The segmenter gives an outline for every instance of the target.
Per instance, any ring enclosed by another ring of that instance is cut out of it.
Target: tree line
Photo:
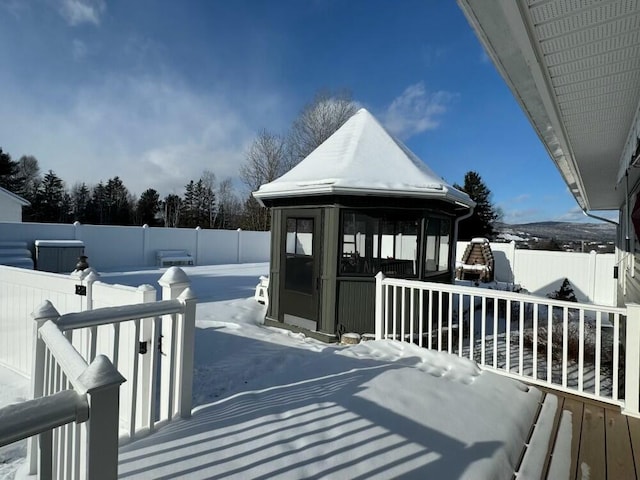
[[[138,198],[130,192],[118,175],[95,185],[88,185],[84,182],[76,183],[69,189],[64,181],[52,169],[41,175],[38,161],[34,156],[26,155],[15,160],[0,148],[0,186],[28,200],[32,204],[23,210],[23,220],[30,222],[57,223],[70,223],[76,221],[89,224],[106,225],[141,225],[174,227],[237,228],[242,226],[241,203],[233,190],[230,178],[217,183],[214,172],[205,170],[199,179],[189,181],[185,186],[184,195],[170,194],[161,199],[157,190],[148,187]]]
[[[230,178],[218,182],[213,171],[205,170],[197,180],[191,179],[184,185],[184,195],[170,194],[161,199],[156,189],[148,188],[138,198],[130,192],[118,175],[96,185],[77,183],[68,189],[64,181],[50,169],[42,176],[37,158],[27,154],[14,161],[9,154],[0,150],[0,186],[21,196],[32,204],[23,211],[24,221],[62,223],[78,222],[102,225],[142,225],[172,227],[190,227],[257,230],[270,230],[270,212],[259,204],[250,194],[264,184],[273,181],[295,166],[344,124],[360,108],[347,91],[320,91],[302,109],[285,134],[278,134],[265,129],[258,134],[246,153],[245,161],[240,167],[239,176],[247,191],[242,198],[235,191]],[[474,215],[460,223],[459,238],[463,240],[478,236],[492,236],[493,224],[501,214],[490,201],[491,193],[477,172],[471,171],[465,175],[464,184],[453,186],[468,193],[477,204]]]

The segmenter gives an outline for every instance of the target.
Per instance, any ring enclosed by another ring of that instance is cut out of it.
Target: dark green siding
[[[346,332],[367,333],[374,333],[375,327],[375,279],[352,280],[346,279],[338,279],[338,312],[337,317],[338,327]]]

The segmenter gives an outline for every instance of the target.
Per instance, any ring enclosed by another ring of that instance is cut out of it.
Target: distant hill
[[[559,241],[585,241],[606,243],[615,241],[616,237],[616,226],[608,223],[588,223],[554,222],[541,222],[521,224],[512,224],[496,223],[494,226],[497,233],[503,234],[511,240],[510,236],[519,237],[525,240],[533,238],[548,239],[554,238]]]

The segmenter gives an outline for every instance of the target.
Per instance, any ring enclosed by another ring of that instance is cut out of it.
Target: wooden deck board
[[[626,479],[635,478],[635,468],[629,433],[629,424],[626,416],[611,409],[605,409],[605,416],[606,466],[607,478],[612,479]]]
[[[582,428],[584,408],[584,404],[572,398],[565,398],[563,409],[572,413],[572,428],[571,451],[571,457],[572,459],[569,479],[574,480],[577,478],[577,459],[579,458],[580,450],[580,441],[582,432]]]
[[[578,476],[589,478],[594,478],[606,479],[606,473],[605,434],[604,408],[593,405],[585,404],[584,408],[582,424],[582,433],[580,439],[580,451],[578,456],[577,469]]]

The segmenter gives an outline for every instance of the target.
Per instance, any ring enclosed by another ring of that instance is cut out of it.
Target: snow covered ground
[[[263,326],[264,307],[251,298],[259,276],[267,274],[267,263],[184,268],[198,297],[194,387],[194,411],[192,419],[175,421],[151,435],[120,447],[120,478],[448,478],[511,479],[543,396],[536,389],[480,369],[471,361],[393,341],[372,341],[353,346],[328,345],[284,330]],[[26,397],[27,381],[0,368],[0,406]],[[142,270],[134,272],[102,273],[102,281],[132,285],[155,284],[163,270]],[[546,453],[548,437],[543,428],[529,448],[519,478],[534,478],[540,455]],[[0,450],[0,478],[12,478],[25,453],[24,442]],[[545,406],[537,424],[548,425],[555,412],[554,401]]]

